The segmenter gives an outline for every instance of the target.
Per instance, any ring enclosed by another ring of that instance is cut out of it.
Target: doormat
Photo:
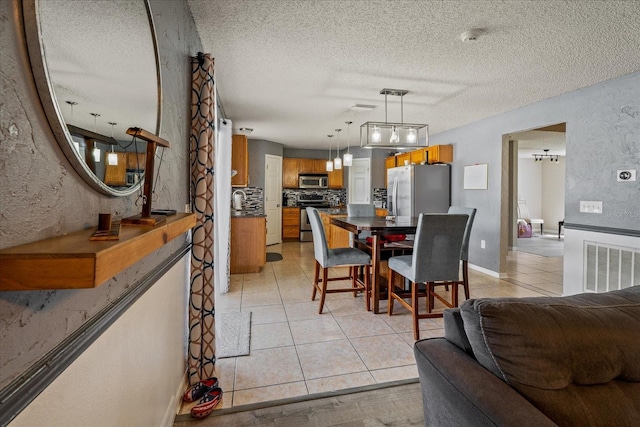
[[[269,262],[279,261],[283,260],[283,256],[279,253],[267,252],[266,255],[266,261]]]
[[[249,355],[250,349],[250,334],[251,312],[223,312],[216,316],[216,323],[220,321],[219,334],[217,338],[216,358],[225,358],[239,356]]]

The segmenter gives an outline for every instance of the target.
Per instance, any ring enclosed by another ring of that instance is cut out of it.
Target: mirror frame
[[[144,178],[125,190],[120,190],[109,187],[95,175],[73,147],[72,137],[66,125],[53,89],[48,71],[38,12],[38,4],[40,0],[23,0],[23,14],[25,33],[32,72],[41,103],[50,126],[51,130],[66,158],[79,175],[94,189],[103,194],[111,196],[127,196],[135,193],[144,184]],[[154,131],[156,135],[160,134],[162,113],[162,85],[157,38],[153,18],[148,0],[140,0],[144,3],[148,18],[155,59],[157,88],[156,127]]]

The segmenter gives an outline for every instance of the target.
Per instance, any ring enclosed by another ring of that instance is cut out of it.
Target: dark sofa
[[[443,426],[640,426],[640,286],[599,294],[582,294],[564,297],[473,299],[465,301],[459,309],[446,310],[444,315],[445,337],[418,341],[414,348],[423,396],[425,425],[430,427]]]

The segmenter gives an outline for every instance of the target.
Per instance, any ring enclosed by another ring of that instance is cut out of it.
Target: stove
[[[325,196],[316,194],[301,194],[298,198],[298,206],[300,206],[300,228],[299,241],[312,241],[312,231],[310,222],[305,207],[325,208],[329,208],[330,206]]]
[[[325,208],[329,208],[330,206],[325,196],[318,194],[299,194],[297,205],[301,207],[301,208],[308,207]]]

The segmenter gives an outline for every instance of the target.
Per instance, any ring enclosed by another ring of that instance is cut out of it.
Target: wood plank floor
[[[257,426],[300,427],[307,426],[320,427],[339,426],[343,427],[374,426],[385,426],[404,427],[424,425],[422,398],[419,383],[412,382],[394,386],[366,386],[349,393],[323,393],[319,395],[295,399],[285,399],[294,402],[281,404],[271,401],[269,405],[248,405],[227,410],[216,411],[204,420],[196,420],[187,415],[180,415],[176,419],[173,427]]]

